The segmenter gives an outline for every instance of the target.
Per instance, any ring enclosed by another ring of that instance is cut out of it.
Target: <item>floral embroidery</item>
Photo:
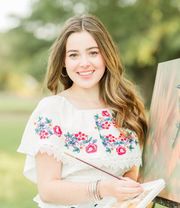
[[[103,145],[105,148],[106,152],[111,153],[114,151],[115,152],[119,155],[123,155],[127,153],[127,151],[131,151],[137,147],[138,142],[134,133],[130,130],[121,128],[120,130],[120,134],[116,137],[114,135],[110,134],[106,134],[104,135],[102,130],[108,130],[112,126],[117,128],[117,127],[113,118],[108,111],[102,111],[101,114],[97,114],[95,115],[95,119],[96,125],[99,131],[100,137],[101,140]]]
[[[86,152],[89,153],[93,153],[97,151],[97,145],[95,144],[89,144],[86,148]]]
[[[119,146],[116,148],[116,152],[119,154],[117,155],[122,155],[126,153],[126,148],[122,146]]]
[[[110,115],[108,111],[107,110],[103,110],[105,111],[102,111],[102,116],[105,116],[110,117]]]
[[[65,142],[65,147],[70,148],[72,148],[73,151],[79,153],[83,149],[88,153],[93,153],[97,151],[97,144],[96,146],[97,140],[92,138],[85,134],[81,132],[76,133],[74,134],[70,134],[68,131],[67,134],[63,135],[66,137]]]
[[[103,110],[105,111],[102,111],[101,115],[97,114],[93,117],[95,117],[96,125],[98,129],[98,130],[105,129],[109,129],[112,123],[113,124],[114,124],[113,119],[109,112],[107,110]]]
[[[62,134],[62,132],[60,126],[54,126],[53,129],[55,134],[60,137]]]
[[[127,129],[121,129],[121,131],[118,137],[116,137],[110,134],[105,136],[104,135],[100,135],[101,141],[102,139],[102,144],[103,144],[106,150],[106,152],[108,152],[110,153],[115,150],[116,151],[118,155],[122,155],[126,153],[128,150],[131,151],[135,148],[138,143],[138,142],[135,137],[132,131],[131,131]]]
[[[121,128],[118,136],[113,135],[109,133],[108,135],[109,130],[111,127],[115,127],[113,118],[108,111],[102,111],[101,114],[96,114],[95,116],[95,120],[96,124],[102,144],[104,147],[106,152],[111,153],[115,152],[114,153],[120,156],[125,154],[129,151],[133,151],[136,147],[138,145],[138,141],[134,132],[128,129]],[[95,139],[91,136],[87,135],[84,133],[80,131],[80,132],[74,133],[66,132],[68,133],[64,134],[65,137],[65,141],[64,146],[69,149],[70,149],[74,152],[81,153],[79,152],[83,151],[89,154],[94,153],[96,153],[98,149],[97,143],[97,139]],[[58,125],[53,125],[52,123],[52,119],[50,119],[46,117],[38,117],[38,121],[34,122],[35,128],[35,133],[38,135],[40,139],[47,139],[54,135],[58,137],[62,137],[62,131],[60,126]],[[106,130],[108,132],[105,134]]]
[[[34,122],[35,128],[36,126],[35,131],[35,133],[39,135],[40,139],[47,139],[51,136],[53,135],[57,135],[59,138],[62,134],[62,131],[60,127],[61,126],[55,125],[57,126],[52,126],[52,120],[46,117],[45,118],[41,117],[39,117],[37,121],[38,122]]]

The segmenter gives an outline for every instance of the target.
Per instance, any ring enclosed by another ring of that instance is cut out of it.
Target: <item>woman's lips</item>
[[[90,71],[86,71],[76,72],[81,76],[88,76],[93,74],[94,72],[94,70],[88,70]]]

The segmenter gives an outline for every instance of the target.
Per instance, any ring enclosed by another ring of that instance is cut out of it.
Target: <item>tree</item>
[[[48,53],[48,49],[58,34],[61,27],[66,19],[71,16],[80,13],[91,13],[98,16],[108,28],[118,46],[128,75],[131,79],[136,81],[140,86],[148,104],[150,103],[154,80],[158,63],[179,57],[180,53],[180,29],[179,25],[180,3],[178,0],[101,0],[57,0],[53,1],[49,0],[36,0],[32,5],[32,14],[27,18],[21,18],[19,27],[12,30],[6,34],[9,38],[12,45],[10,54],[14,64],[19,66],[21,70],[27,71],[41,81],[44,76]],[[18,63],[20,59],[22,63]]]

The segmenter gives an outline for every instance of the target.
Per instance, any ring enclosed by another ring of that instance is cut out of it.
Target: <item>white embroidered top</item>
[[[35,155],[40,151],[52,155],[63,163],[61,177],[65,180],[79,182],[86,182],[95,181],[99,179],[104,179],[112,177],[75,159],[63,153],[68,153],[84,160],[118,176],[122,176],[127,171],[134,165],[138,166],[141,165],[141,152],[138,140],[134,131],[127,129],[117,129],[116,125],[113,118],[113,112],[109,109],[78,109],[65,98],[59,95],[54,95],[52,96],[46,97],[41,100],[32,114],[26,126],[20,146],[19,146],[18,151],[27,155],[26,158],[24,170],[24,175],[33,182],[37,182],[36,172]],[[94,207],[99,208],[107,208],[112,206],[107,205],[113,198],[105,198],[101,201],[83,204],[67,206],[47,203],[43,202],[38,195],[34,199],[40,208],[90,208]]]

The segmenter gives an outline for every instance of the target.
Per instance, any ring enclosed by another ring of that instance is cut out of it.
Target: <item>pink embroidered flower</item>
[[[117,138],[123,141],[126,141],[127,139],[126,135],[124,133],[120,133],[119,137]]]
[[[109,112],[107,110],[103,110],[105,111],[102,111],[102,115],[104,116],[108,116],[106,117],[110,116]]]
[[[53,129],[55,134],[59,137],[62,135],[62,131],[60,127],[61,126],[54,126]]]
[[[77,141],[86,140],[88,136],[85,134],[81,132],[79,132],[73,135],[79,140]]]
[[[93,153],[97,151],[97,145],[95,144],[89,144],[86,148],[86,152],[89,153]]]
[[[40,139],[45,139],[49,137],[49,133],[45,130],[43,130],[39,132]]]
[[[115,140],[116,139],[109,139],[109,142],[113,142],[114,144]]]
[[[97,151],[97,145],[94,144],[97,143],[97,139],[95,139],[91,136],[89,136],[82,132],[73,133],[67,132],[68,133],[64,134],[65,138],[65,147],[70,148],[72,148],[73,151],[79,153],[82,151],[80,150],[86,151],[88,153],[92,153]]]
[[[117,155],[122,155],[126,153],[126,148],[122,146],[119,146],[116,148],[116,152],[119,154]]]
[[[102,128],[105,129],[109,129],[110,125],[110,123],[106,121],[106,122],[102,124]]]
[[[110,140],[111,139],[115,139],[115,137],[111,134],[107,135],[106,138],[108,138]]]

